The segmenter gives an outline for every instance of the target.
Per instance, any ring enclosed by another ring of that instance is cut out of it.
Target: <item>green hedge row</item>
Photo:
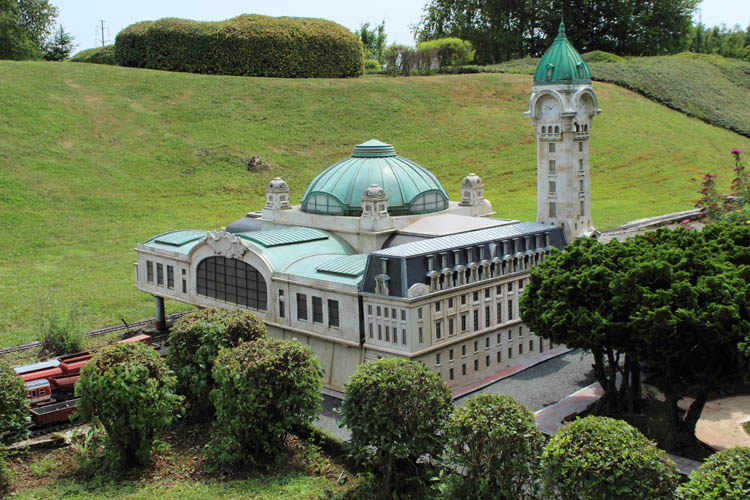
[[[242,15],[222,22],[201,22],[172,18],[136,23],[124,29],[116,37],[115,57],[118,65],[164,70],[213,74],[279,77],[357,77],[363,73],[363,45],[357,36],[339,24],[321,19]]]
[[[114,65],[116,64],[115,59],[115,45],[106,45],[106,46],[84,50],[79,52],[69,59],[70,62],[77,62],[101,64]]]

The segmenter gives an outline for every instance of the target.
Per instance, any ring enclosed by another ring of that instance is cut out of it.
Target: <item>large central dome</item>
[[[360,216],[362,212],[362,196],[368,187],[375,184],[383,188],[388,198],[388,211],[391,216],[427,213],[439,211],[448,208],[448,195],[436,177],[425,168],[407,159],[397,155],[393,146],[376,140],[371,140],[354,147],[353,155],[327,168],[312,181],[302,198],[302,210],[306,212],[333,215]]]

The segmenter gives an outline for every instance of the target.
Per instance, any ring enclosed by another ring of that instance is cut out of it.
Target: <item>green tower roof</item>
[[[534,85],[575,83],[591,83],[591,74],[589,68],[576,50],[566,37],[564,25],[561,21],[558,36],[542,58],[534,73]]]
[[[388,198],[388,211],[391,216],[434,212],[448,208],[448,195],[436,177],[425,168],[407,159],[397,155],[393,146],[376,140],[371,140],[354,147],[352,156],[329,167],[317,176],[310,184],[302,198],[302,211],[330,215],[360,216],[362,212],[362,196],[368,187],[375,184],[383,188]]]

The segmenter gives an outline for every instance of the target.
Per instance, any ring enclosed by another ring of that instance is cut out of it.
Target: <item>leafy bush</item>
[[[4,498],[9,491],[11,486],[11,476],[10,471],[6,463],[6,455],[4,449],[0,444],[0,498]]]
[[[366,72],[375,72],[379,70],[380,69],[380,65],[378,61],[374,59],[367,59],[364,63],[364,68]]]
[[[341,408],[342,418],[341,423],[351,430],[350,453],[359,463],[364,464],[378,477],[382,478],[382,496],[390,499],[394,490],[404,491],[412,487],[420,487],[430,469],[424,464],[418,464],[418,459],[426,453],[436,457],[443,451],[443,444],[439,436],[452,409],[451,393],[439,375],[421,363],[400,359],[392,358],[376,360],[359,366],[344,388],[346,393]]]
[[[244,311],[209,308],[185,315],[174,323],[170,331],[169,342],[170,347],[167,356],[167,363],[177,378],[177,392],[186,397],[187,415],[191,420],[200,421],[210,418],[215,413],[210,398],[210,393],[214,386],[212,371],[215,359],[221,348],[235,347],[244,341],[252,341],[265,335],[265,324],[253,315]]]
[[[84,50],[77,53],[68,60],[71,62],[78,62],[99,64],[116,65],[115,56],[115,44]]]
[[[462,66],[473,60],[475,52],[470,42],[462,40],[458,38],[444,38],[421,42],[417,47],[417,51],[422,58],[429,61],[429,66],[426,70],[434,69],[433,64],[440,71],[445,71],[448,67],[457,66]]]
[[[544,498],[565,500],[616,499],[623,500],[670,499],[677,483],[677,471],[675,465],[664,452],[656,447],[636,429],[623,421],[602,417],[586,417],[565,426],[549,440],[543,452],[540,467]]]
[[[716,452],[711,456],[697,469],[690,474],[688,481],[677,489],[675,498],[679,500],[745,500],[750,497],[750,447],[736,447]]]
[[[37,337],[41,344],[42,352],[54,356],[79,352],[83,349],[85,338],[82,330],[79,311],[75,308],[67,308],[53,296],[47,296],[42,299],[40,305],[40,311],[35,323]]]
[[[537,430],[533,414],[525,407],[508,396],[479,394],[454,410],[446,427],[448,446],[447,458],[450,467],[457,465],[466,473],[449,473],[448,489],[444,493],[445,498],[516,500],[526,498],[535,498],[535,483],[539,459],[544,443],[543,435]]]
[[[211,450],[218,463],[228,465],[277,458],[281,454],[285,437],[294,427],[309,424],[316,417],[321,405],[321,383],[323,371],[318,361],[308,347],[296,341],[288,341],[272,338],[260,338],[252,342],[246,342],[233,349],[222,349],[214,364],[213,373],[215,388],[211,392],[211,399],[216,409],[215,431],[216,435]]]
[[[201,22],[172,18],[136,23],[118,33],[115,45],[115,57],[118,65],[174,71],[215,74],[280,77],[356,77],[363,73],[363,47],[358,37],[342,26],[323,19],[242,15],[222,22]]]
[[[80,378],[75,387],[76,396],[80,397],[78,408],[79,415],[89,418],[95,417],[100,421],[107,433],[107,450],[116,466],[144,465],[149,461],[151,448],[156,435],[170,424],[174,413],[182,398],[174,393],[176,380],[164,362],[153,348],[141,343],[121,343],[106,347],[100,351],[82,368]]]
[[[588,63],[592,62],[601,63],[611,63],[622,62],[626,59],[622,57],[615,54],[599,50],[589,52],[585,53],[581,56],[584,61]]]
[[[23,381],[19,379],[14,370],[4,361],[0,359],[0,404],[0,444],[4,442],[12,442],[24,436],[25,434],[25,423],[30,410],[27,398],[27,393]]]
[[[416,63],[416,52],[414,48],[403,45],[393,44],[386,49],[385,57],[386,61],[386,69],[388,74],[394,76],[398,75],[409,76]]]

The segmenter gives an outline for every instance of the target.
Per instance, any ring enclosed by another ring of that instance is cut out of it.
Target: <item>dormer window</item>
[[[546,79],[549,80],[551,79],[552,75],[552,71],[554,67],[555,66],[551,63],[548,63],[546,66]]]

